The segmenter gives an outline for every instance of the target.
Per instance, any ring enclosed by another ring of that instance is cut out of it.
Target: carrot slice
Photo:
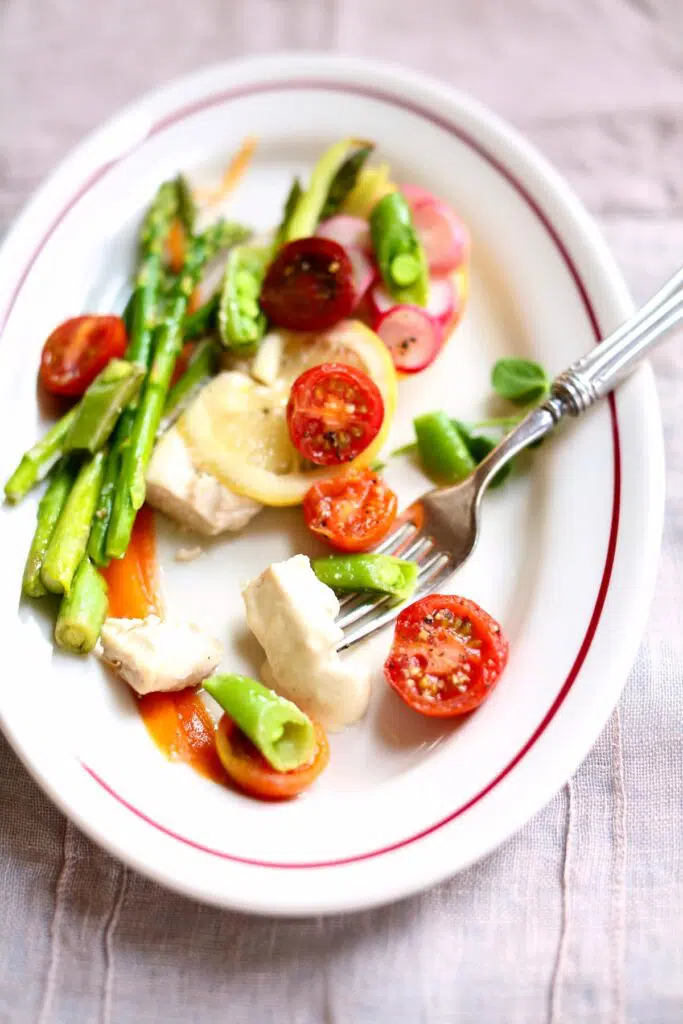
[[[154,514],[151,508],[144,505],[137,515],[128,549],[123,559],[112,559],[108,567],[102,570],[108,587],[109,601],[109,615],[113,617],[143,618],[151,614],[161,614],[162,606],[159,590]]]

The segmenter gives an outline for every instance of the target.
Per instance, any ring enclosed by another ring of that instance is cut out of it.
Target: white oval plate
[[[499,844],[547,802],[589,751],[618,697],[641,634],[654,580],[663,508],[663,459],[657,405],[651,372],[643,368],[616,395],[533,454],[530,469],[487,498],[479,548],[453,582],[453,590],[477,600],[504,624],[512,646],[505,678],[484,707],[454,728],[423,720],[404,707],[381,680],[381,666],[391,640],[390,630],[358,652],[374,665],[375,685],[371,710],[363,724],[332,739],[331,767],[307,796],[286,805],[261,805],[204,780],[183,766],[166,763],[148,737],[127,690],[103,673],[94,659],[70,659],[52,651],[49,614],[18,601],[23,561],[34,525],[35,499],[1,513],[2,568],[0,600],[4,661],[0,690],[2,728],[29,770],[55,802],[92,838],[134,867],[175,889],[209,902],[261,913],[299,915],[363,908],[395,899],[449,876]],[[255,164],[231,203],[231,213],[264,228],[276,222],[293,172],[307,172],[323,146],[346,133],[374,139],[398,180],[416,181],[453,202],[471,228],[474,240],[472,295],[465,323],[434,368],[401,385],[400,412],[388,447],[408,440],[414,413],[442,406],[467,419],[484,412],[491,363],[502,354],[527,354],[557,373],[629,313],[630,303],[621,276],[589,218],[561,180],[511,129],[471,100],[411,72],[359,60],[293,55],[248,61],[207,70],[144,98],[86,140],[56,171],[24,212],[0,253],[0,404],[4,441],[0,458],[2,479],[44,426],[34,396],[40,343],[57,321],[82,311],[118,309],[132,268],[136,227],[157,183],[180,170],[215,177],[247,133],[261,139]],[[238,586],[272,560],[311,547],[298,510],[264,512],[241,536],[216,543],[198,562],[178,566],[171,557],[179,537],[164,529],[162,543],[169,595],[174,611],[205,622],[226,644],[225,666],[254,673],[259,655],[246,637]],[[396,459],[388,472],[404,503],[420,493],[426,482],[405,460]]]

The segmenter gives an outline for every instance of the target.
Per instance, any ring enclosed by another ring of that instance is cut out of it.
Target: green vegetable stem
[[[365,163],[374,150],[374,143],[363,143],[344,160],[330,184],[326,200],[320,215],[320,220],[325,220],[338,213],[347,197],[355,186],[360,172]]]
[[[112,359],[90,385],[84,395],[78,407],[78,413],[65,440],[64,451],[86,450],[93,454],[103,447],[107,441],[124,407],[137,396],[145,373],[144,369],[137,364],[118,359]]]
[[[163,420],[160,426],[160,433],[164,432],[175,420],[187,405],[191,399],[207,380],[215,374],[219,363],[219,349],[212,339],[205,339],[198,343],[191,357],[185,372],[170,390],[164,408]]]
[[[417,580],[418,568],[417,563],[382,554],[367,553],[365,554],[335,555],[312,560],[312,568],[318,578],[324,583],[335,590],[344,591],[369,590],[388,594],[400,601],[408,599],[414,591]]]
[[[281,772],[292,771],[313,760],[316,750],[317,742],[312,722],[295,704],[279,696],[255,680],[239,675],[216,675],[204,681],[203,687],[220,705],[237,726],[251,741],[275,770]]]
[[[400,191],[386,194],[374,207],[370,217],[371,238],[379,269],[385,285],[392,296],[400,303],[412,304],[424,307],[428,301],[429,276],[425,253],[415,231],[409,206]]]
[[[108,557],[122,558],[128,546],[135,517],[145,498],[145,476],[163,413],[176,360],[182,345],[182,327],[190,297],[196,286],[207,263],[221,250],[241,241],[248,234],[242,226],[221,220],[189,240],[182,272],[177,277],[166,318],[159,328],[152,362],[137,409],[134,424],[123,451],[120,471],[115,490],[111,520],[107,534],[106,553]]]
[[[41,578],[41,573],[44,557],[56,525],[69,494],[75,478],[75,465],[73,459],[63,458],[53,469],[47,489],[40,502],[38,507],[36,528],[25,566],[22,582],[22,591],[26,597],[36,598],[44,596],[47,592]]]
[[[476,464],[460,432],[444,411],[438,411],[420,415],[413,421],[417,440],[417,448],[422,466],[430,477],[439,483],[454,483],[467,477],[474,469]]]
[[[151,359],[156,318],[160,301],[160,293],[162,285],[164,246],[174,218],[179,212],[180,199],[177,182],[165,182],[159,188],[142,224],[139,240],[138,263],[134,290],[124,313],[128,333],[127,360],[147,372]],[[124,452],[127,448],[135,419],[139,394],[138,390],[121,415],[115,428],[104,474],[94,522],[88,545],[89,554],[97,566],[106,566],[109,560],[106,550],[106,542],[112,514],[116,485],[120,474]]]
[[[218,315],[218,327],[221,340],[226,349],[249,348],[262,339],[266,329],[266,318],[259,304],[259,298],[266,269],[271,257],[271,249],[263,247],[237,246],[228,255],[222,287]]]
[[[282,220],[276,232],[274,243],[274,250],[279,249],[288,239],[288,234],[292,218],[303,193],[303,189],[299,179],[295,177],[285,202]]]
[[[19,502],[48,472],[63,452],[66,438],[78,414],[78,406],[75,406],[67,413],[27,452],[23,456],[18,466],[7,481],[4,489],[7,500],[13,503]]]
[[[330,193],[334,184],[336,195],[340,192],[339,174],[351,155],[358,152],[359,147],[364,149],[368,144],[360,140],[349,138],[340,141],[331,147],[321,156],[314,169],[307,189],[299,196],[284,233],[283,242],[287,242],[313,235],[326,207]],[[344,173],[348,178],[348,170]]]
[[[220,301],[220,294],[216,293],[194,312],[186,316],[183,325],[183,340],[194,340],[215,329]]]
[[[75,574],[69,594],[62,598],[54,633],[56,643],[60,648],[71,653],[86,654],[93,650],[97,641],[108,610],[107,586],[102,576],[86,555],[81,562]]]
[[[69,594],[75,573],[85,554],[93,517],[96,507],[105,464],[106,452],[100,451],[82,465],[60,514],[46,549],[41,570],[41,580],[47,591]]]

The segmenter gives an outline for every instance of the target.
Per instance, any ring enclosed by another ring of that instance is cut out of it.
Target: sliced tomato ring
[[[409,606],[398,616],[393,644],[384,668],[385,679],[405,703],[415,710],[427,716],[449,718],[468,713],[480,705],[496,685],[507,663],[509,646],[499,624],[473,601],[452,595],[430,595]]]
[[[310,331],[323,331],[349,316],[355,306],[356,296],[352,263],[344,248],[336,242],[323,237],[312,237],[295,240],[284,246],[269,267],[261,289],[260,306],[274,324],[293,330]]]
[[[303,457],[318,465],[335,465],[352,461],[371,444],[379,432],[384,418],[384,406],[382,396],[376,384],[363,371],[342,363],[322,363],[307,370],[294,381],[287,406],[287,420],[291,441]]]
[[[309,529],[326,540],[337,549],[351,552],[368,550],[380,542],[395,521],[398,504],[396,495],[381,477],[368,469],[360,472],[321,481],[311,487],[304,498],[303,507],[304,516]]]
[[[318,747],[312,761],[290,772],[277,772],[265,759],[258,750],[227,715],[223,715],[218,724],[215,735],[217,751],[222,764],[230,779],[244,792],[264,800],[280,800],[295,797],[312,784],[329,763],[329,746],[325,732],[318,723],[314,723]]]
[[[443,333],[438,323],[419,307],[407,305],[395,306],[382,316],[376,327],[376,332],[388,348],[397,371],[407,374],[417,373],[425,369],[434,361],[442,346]]]
[[[466,262],[469,251],[469,233],[465,225],[455,212],[446,204],[437,200],[427,200],[416,203],[412,209],[412,217],[415,228],[424,249],[430,271],[436,273],[445,273],[455,270]]]
[[[68,396],[79,396],[83,394],[95,378],[113,358],[121,358],[125,353],[127,341],[125,325],[119,316],[86,315],[70,319],[60,324],[48,337],[43,347],[39,374],[42,385],[50,393]]]

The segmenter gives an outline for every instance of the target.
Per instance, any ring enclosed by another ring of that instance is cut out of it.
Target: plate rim
[[[8,261],[13,261],[13,250],[22,248],[22,239],[29,236],[34,225],[42,216],[41,206],[69,180],[73,168],[81,161],[95,155],[100,143],[107,143],[111,134],[116,139],[117,128],[124,127],[123,138],[130,143],[128,119],[144,122],[148,107],[149,112],[188,91],[201,91],[212,78],[224,77],[235,83],[236,79],[254,76],[269,80],[269,88],[290,86],[298,79],[317,78],[319,87],[333,83],[335,79],[356,73],[359,78],[381,78],[388,99],[391,95],[405,106],[398,83],[413,85],[417,93],[440,96],[449,102],[452,123],[456,123],[456,113],[469,113],[477,122],[495,133],[502,141],[511,158],[511,167],[492,160],[509,177],[515,178],[513,157],[523,162],[549,190],[548,201],[556,210],[561,207],[577,227],[584,250],[595,259],[602,269],[606,287],[624,315],[631,307],[622,277],[597,228],[564,181],[529,144],[499,118],[477,102],[446,85],[393,64],[359,58],[331,57],[297,53],[287,53],[220,64],[183,77],[136,100],[85,138],[58,166],[28,203],[10,231],[0,252],[0,295]],[[121,843],[115,842],[93,825],[45,778],[16,745],[0,708],[5,734],[29,771],[60,808],[97,842],[121,859],[166,885],[205,901],[264,913],[294,915],[354,909],[376,905],[417,890],[462,869],[487,851],[480,851],[454,869],[449,866],[427,878],[420,877],[401,886],[399,892],[366,894],[363,898],[349,898],[347,894],[317,909],[307,908],[299,912],[295,907],[258,907],[248,897],[242,900],[221,894],[208,893],[201,887],[184,887],[170,874],[134,855]],[[646,578],[631,606],[639,625],[626,647],[628,653],[620,659],[622,664],[631,663],[649,605],[654,582],[663,510],[663,449],[652,372],[644,368],[627,386],[633,391],[638,384],[654,444],[650,484],[650,513],[644,540]],[[609,688],[608,711],[604,716],[595,716],[596,727],[587,730],[590,735],[578,760],[572,754],[575,769],[602,729],[626,679],[626,672],[618,670],[611,675],[623,677]],[[67,206],[53,221],[43,243],[88,187],[101,177],[117,158],[115,154],[104,165],[100,157],[95,157],[96,167]],[[160,118],[156,117],[143,133],[133,132],[137,139],[119,151],[119,159],[171,119],[167,114]],[[17,279],[15,291],[0,315],[0,335],[3,331],[15,300],[33,265],[32,259]],[[566,775],[559,783],[553,782],[550,793],[530,801],[534,806],[524,806],[523,821],[538,811],[566,780]],[[541,210],[547,226],[551,225],[563,246],[562,233],[547,210]],[[493,849],[519,827],[520,822],[507,829],[487,847]],[[579,280],[589,314],[592,305],[579,275]],[[361,87],[348,90],[347,81],[347,91],[368,92]],[[305,870],[314,870],[314,865],[300,865]],[[349,860],[365,859],[372,854]],[[610,589],[608,580],[605,597]],[[601,628],[598,620],[595,632]]]

